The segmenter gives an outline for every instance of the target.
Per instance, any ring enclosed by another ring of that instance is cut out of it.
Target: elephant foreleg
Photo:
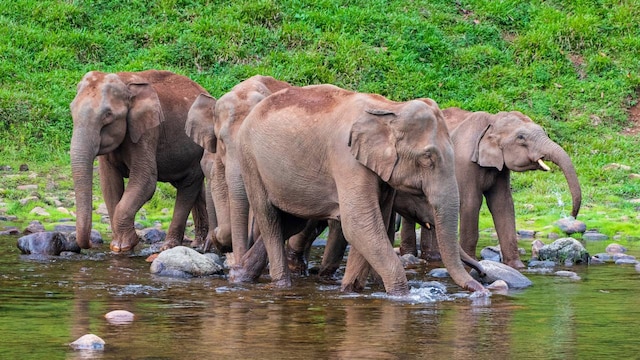
[[[400,255],[410,254],[416,256],[418,255],[417,251],[416,234],[415,228],[416,224],[414,221],[402,217],[401,224],[401,231],[400,229],[401,236]]]
[[[207,199],[205,189],[202,188],[195,201],[195,203],[191,211],[194,223],[195,237],[190,247],[206,251],[206,246],[207,236],[212,222],[208,213],[209,211],[207,204]],[[213,220],[215,223],[215,214]]]
[[[327,240],[320,268],[319,275],[323,277],[331,277],[337,270],[340,266],[348,244],[343,234],[341,223],[335,220],[331,220],[328,222],[329,230]]]
[[[169,227],[165,241],[162,245],[161,250],[168,249],[182,244],[184,237],[187,219],[191,210],[195,205],[198,198],[201,197],[202,202],[199,206],[204,207],[204,199],[202,195],[202,188],[203,176],[202,175],[174,184],[177,189],[176,197],[172,219]],[[199,210],[197,224],[202,227],[206,225],[206,211]],[[196,223],[196,218],[193,222]]]
[[[490,191],[485,194],[488,208],[492,215],[497,235],[499,240],[503,263],[504,263],[516,269],[520,269],[525,267],[520,258],[517,246],[517,236],[515,224],[515,211],[510,186],[509,177],[500,177]]]

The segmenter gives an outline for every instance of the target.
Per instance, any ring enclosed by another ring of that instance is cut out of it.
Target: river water
[[[17,236],[0,237],[0,359],[380,359],[541,359],[638,358],[640,354],[640,275],[633,267],[611,264],[571,267],[582,278],[578,281],[546,274],[526,274],[535,284],[530,288],[484,299],[471,299],[449,280],[428,277],[429,266],[408,270],[413,295],[400,299],[386,297],[379,287],[374,286],[357,295],[340,293],[338,281],[322,282],[313,277],[296,279],[293,289],[274,291],[269,288],[267,278],[256,284],[230,284],[223,276],[187,279],[159,277],[151,274],[144,258],[90,252],[90,257],[37,259],[21,255],[16,246]],[[104,351],[73,350],[67,344],[88,333],[99,335],[106,343]],[[128,310],[136,315],[135,321],[125,325],[111,325],[103,316],[111,310]],[[624,243],[631,255],[640,256],[640,243]],[[591,253],[602,252],[605,244],[591,243],[586,247]],[[430,284],[436,279],[446,286],[446,294]]]

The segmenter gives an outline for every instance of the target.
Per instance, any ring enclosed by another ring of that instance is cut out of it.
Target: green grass
[[[48,181],[56,183],[55,191],[72,191],[68,151],[72,128],[69,105],[74,96],[76,84],[87,71],[137,71],[151,68],[171,70],[193,78],[217,98],[244,79],[255,74],[271,75],[296,85],[330,83],[352,90],[378,93],[398,101],[430,96],[443,107],[454,106],[484,111],[520,110],[545,127],[550,136],[565,148],[574,161],[583,187],[584,199],[580,218],[592,227],[611,235],[620,232],[634,236],[640,232],[639,205],[628,202],[640,197],[640,180],[629,179],[629,173],[640,173],[640,147],[638,136],[620,135],[629,124],[628,109],[637,103],[640,90],[640,4],[637,0],[561,1],[483,1],[477,0],[391,1],[319,1],[279,0],[199,2],[186,0],[142,1],[57,1],[17,0],[0,2],[0,165],[16,167],[25,162],[39,175],[37,179],[1,180],[0,196],[11,211],[23,217],[32,205],[22,208],[12,204],[23,195],[12,188],[18,183],[38,181],[44,190]],[[558,169],[550,174],[536,172],[512,175],[519,227],[545,227],[569,211],[570,196]],[[158,197],[145,207],[164,221],[159,209],[172,206],[171,190],[162,186]],[[601,169],[611,161],[631,166],[631,171]],[[483,224],[491,220],[483,216]]]

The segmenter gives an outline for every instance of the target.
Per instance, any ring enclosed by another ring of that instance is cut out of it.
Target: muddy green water
[[[533,287],[480,301],[458,296],[462,291],[447,280],[440,280],[449,289],[444,297],[425,285],[434,279],[427,276],[428,267],[407,271],[415,292],[407,299],[389,299],[376,286],[358,295],[340,294],[337,282],[321,283],[315,278],[297,279],[293,290],[271,291],[266,281],[257,284],[233,285],[222,277],[186,279],[171,279],[151,275],[144,257],[94,256],[91,260],[33,259],[20,255],[16,245],[17,237],[0,237],[0,359],[374,359],[578,359],[601,358],[631,359],[640,357],[640,274],[631,266],[606,265],[572,267],[583,278],[579,281],[542,274],[527,274],[534,283]],[[96,334],[106,341],[105,350],[98,352],[72,350],[67,344],[87,333]],[[110,325],[103,315],[115,309],[129,310],[137,316],[129,325]],[[631,255],[640,256],[640,244],[623,242]],[[603,251],[604,243],[587,245],[591,253]]]

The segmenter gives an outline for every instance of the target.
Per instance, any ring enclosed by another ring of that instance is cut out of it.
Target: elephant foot
[[[421,252],[420,257],[420,258],[425,260],[428,261],[440,261],[442,260],[440,252],[436,251],[424,251],[426,252]]]
[[[244,267],[240,266],[232,266],[229,270],[229,281],[232,283],[249,283],[254,282],[258,277],[253,276],[248,273]]]
[[[182,245],[182,242],[175,239],[168,239],[164,241],[160,248],[160,252],[170,249],[174,247]]]
[[[308,264],[303,253],[298,252],[287,246],[286,250],[288,267],[292,274],[297,274],[301,276],[308,276]]]
[[[283,289],[290,288],[292,287],[292,283],[290,278],[285,277],[285,278],[274,280],[270,283],[270,288],[275,289]]]
[[[111,241],[110,246],[111,251],[115,253],[128,253],[132,251],[133,251],[134,247],[138,244],[139,240],[135,241],[121,241],[119,240],[115,239]]]
[[[506,262],[507,265],[515,269],[519,270],[525,268],[525,266],[521,260],[519,259],[515,259],[517,260],[513,260]]]
[[[474,280],[471,280],[465,284],[464,288],[468,290],[473,291],[475,297],[486,297],[491,296],[491,292],[487,289],[483,287],[480,283]]]
[[[356,281],[345,283],[343,282],[341,287],[341,291],[343,292],[352,293],[357,293],[362,292],[366,284],[356,280]]]

